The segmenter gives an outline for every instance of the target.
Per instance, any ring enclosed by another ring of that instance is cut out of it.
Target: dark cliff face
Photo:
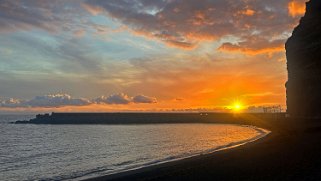
[[[286,44],[286,50],[288,74],[288,81],[286,85],[287,89],[287,112],[294,117],[321,117],[321,0],[311,0],[307,3],[305,16],[300,21],[299,26],[294,29],[292,36],[288,40]]]

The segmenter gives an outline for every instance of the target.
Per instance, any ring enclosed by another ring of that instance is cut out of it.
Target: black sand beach
[[[178,161],[171,162],[149,167],[117,174],[91,179],[88,180],[185,180],[321,180],[321,158],[320,156],[321,146],[320,142],[321,138],[321,120],[285,119],[260,119],[246,115],[243,119],[239,119],[239,121],[231,121],[232,124],[237,123],[251,125],[266,129],[272,131],[268,136],[260,140],[242,146],[205,155],[193,157]]]

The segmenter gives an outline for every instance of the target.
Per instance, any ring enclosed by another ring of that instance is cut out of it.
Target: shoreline
[[[296,120],[292,119],[274,120],[258,120],[254,122],[250,118],[241,122],[247,122],[246,126],[253,126],[269,130],[272,132],[262,138],[231,149],[226,149],[182,159],[127,171],[93,178],[83,179],[88,181],[113,180],[211,180],[215,179],[220,180],[289,180],[299,179],[318,180],[321,178],[321,160],[319,157],[319,151],[321,151],[321,147],[319,143],[321,139],[321,122],[317,120]]]
[[[135,166],[131,166],[134,168],[129,168],[116,171],[114,173],[110,173],[102,176],[94,177],[90,177],[86,178],[86,176],[81,179],[80,177],[80,180],[99,180],[104,179],[102,180],[113,178],[121,177],[128,174],[129,173],[136,173],[136,171],[144,171],[144,170],[149,168],[150,167],[156,167],[160,165],[170,164],[172,162],[178,162],[182,160],[189,159],[197,158],[197,157],[209,155],[226,150],[228,150],[243,146],[256,142],[258,142],[268,136],[271,132],[271,131],[261,128],[254,126],[248,125],[226,124],[227,125],[235,125],[240,126],[249,127],[259,133],[258,134],[258,135],[249,139],[247,139],[243,141],[237,142],[233,142],[227,145],[205,150],[201,152],[196,153],[189,155],[184,156],[171,159],[168,159],[164,158],[163,160],[153,161],[153,163],[146,163],[141,165]],[[208,123],[211,124],[222,124],[220,123]],[[203,124],[201,123],[194,123],[197,124]]]

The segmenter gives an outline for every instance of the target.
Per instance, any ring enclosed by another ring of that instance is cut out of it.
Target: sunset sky
[[[243,106],[280,105],[285,106],[285,83],[287,79],[286,62],[284,44],[305,11],[305,0],[89,0],[50,0],[45,1],[35,0],[20,1],[16,0],[0,0],[0,112],[27,111],[45,112],[52,111],[130,111],[207,110],[222,110],[239,101]]]

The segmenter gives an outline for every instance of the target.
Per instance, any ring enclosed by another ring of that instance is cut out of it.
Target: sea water
[[[156,164],[180,159],[231,147],[255,140],[267,134],[268,131],[250,126],[215,124],[161,124],[139,125],[44,125],[22,124],[10,124],[11,121],[29,119],[35,116],[15,115],[0,115],[0,180],[77,180],[106,175],[149,166]]]

